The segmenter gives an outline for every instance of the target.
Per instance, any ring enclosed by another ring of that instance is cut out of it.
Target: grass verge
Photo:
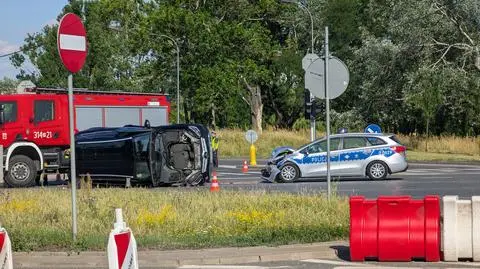
[[[407,146],[407,154],[410,161],[446,161],[465,162],[480,161],[480,138],[472,137],[441,136],[431,137],[427,140],[426,137],[397,135],[403,144]],[[267,158],[271,153],[272,149],[278,146],[290,146],[296,148],[310,142],[310,135],[309,130],[289,131],[291,130],[265,130],[259,137],[258,141],[255,143],[258,158]],[[233,158],[237,157],[248,158],[249,154],[249,145],[245,138],[245,132],[237,129],[224,129],[218,131],[220,141],[219,154],[221,158]],[[317,139],[325,134],[318,132]]]
[[[418,151],[407,151],[407,161],[417,161],[440,162],[480,162],[480,155],[467,155],[463,154],[443,153],[422,152]]]
[[[343,198],[335,197],[328,202],[322,194],[306,194],[268,193],[263,191],[241,192],[222,191],[218,193],[211,193],[205,189],[174,190],[124,189],[83,189],[78,191],[78,241],[73,243],[71,237],[71,214],[70,189],[45,189],[22,189],[4,190],[0,192],[0,222],[9,231],[14,251],[105,250],[109,233],[113,226],[114,218],[114,208],[122,207],[127,225],[132,228],[140,249],[167,249],[239,246],[272,245],[326,241],[346,238],[348,234],[348,201]]]

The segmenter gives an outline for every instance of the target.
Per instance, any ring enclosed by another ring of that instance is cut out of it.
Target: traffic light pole
[[[311,135],[311,141],[314,141],[316,138],[316,126],[315,111],[314,111],[316,108],[314,104],[314,98],[313,94],[310,93],[310,101],[311,105],[310,114]]]

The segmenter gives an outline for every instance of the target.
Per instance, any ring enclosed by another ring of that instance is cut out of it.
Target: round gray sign
[[[258,137],[257,133],[253,130],[248,130],[245,135],[246,140],[252,144],[257,141]]]
[[[307,53],[302,60],[302,68],[303,70],[307,70],[310,65],[316,60],[320,58],[318,55],[310,53]]]
[[[346,89],[349,83],[349,73],[348,69],[344,63],[339,59],[332,56],[329,60],[328,64],[329,64],[328,72],[329,82],[329,90],[328,94],[330,99],[336,98],[342,94]],[[313,95],[321,99],[325,99],[325,84],[324,75],[325,63],[324,59],[319,58],[315,60],[312,64],[310,64],[305,73],[305,88],[310,90]]]

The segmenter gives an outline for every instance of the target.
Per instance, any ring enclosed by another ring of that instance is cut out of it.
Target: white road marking
[[[415,165],[422,166],[440,167],[455,168],[465,168],[469,167],[476,168],[480,168],[480,166],[478,165],[460,164],[441,164],[423,163],[419,164],[415,163],[411,165],[414,166]]]
[[[436,175],[433,179],[453,179],[453,177],[437,176]],[[433,178],[431,177],[424,176],[422,177],[418,177],[414,179],[431,179]],[[434,183],[444,183],[443,181],[435,182],[430,181],[428,182],[429,184]]]
[[[354,266],[352,265],[359,267],[372,266],[368,264],[359,263],[347,262],[330,260],[316,259],[308,259],[306,260],[301,260],[301,262],[313,263],[322,264],[336,265],[349,266]]]
[[[453,265],[470,266],[480,267],[480,263],[478,262],[448,262],[440,261],[442,262],[438,262],[442,264]]]
[[[442,169],[438,169],[435,171],[440,172],[444,172],[449,173],[458,171],[458,169],[454,168],[444,168]]]
[[[369,269],[369,268],[376,269],[389,269],[404,268],[413,269],[417,269],[430,268],[428,267],[410,267],[392,266],[381,266],[369,265],[364,267],[354,266],[344,266],[334,267],[334,269],[352,269],[356,268]],[[438,267],[433,267],[436,268]]]
[[[460,172],[448,173],[424,173],[426,172],[420,173],[410,172],[406,172],[395,174],[393,175],[398,175],[419,176],[441,176],[443,175],[444,176],[447,174],[458,175],[456,174],[467,175],[479,175],[480,173],[480,171],[468,172],[470,171],[458,171]]]
[[[260,266],[250,265],[252,266],[246,265],[184,265],[177,268],[182,269],[274,269],[289,268],[289,266],[278,266],[270,267]]]
[[[235,169],[238,167],[234,165],[220,165],[217,167],[222,168]]]
[[[261,175],[259,171],[253,171],[251,172],[245,172],[247,173],[239,172],[218,172],[218,174],[233,175]]]
[[[466,165],[452,165],[447,167],[444,165],[429,164],[425,166],[433,167],[431,168],[426,168],[410,169],[407,171],[401,173],[397,173],[393,176],[419,176],[413,179],[425,180],[438,179],[453,179],[452,175],[453,176],[457,174],[468,175],[480,175],[480,166]],[[225,172],[219,171],[218,174],[223,176],[227,179],[260,179],[260,171],[255,171],[255,170],[244,173],[240,171],[236,172],[236,171],[229,170]],[[220,165],[220,167],[228,169],[237,169],[238,166],[230,165]],[[250,175],[254,175],[259,177],[247,177]],[[236,176],[232,178],[230,176]],[[434,167],[440,167],[438,168],[433,168]]]
[[[452,173],[469,171],[470,172],[479,172],[480,170],[480,168],[479,167],[475,168],[471,167],[473,168],[442,168],[438,169],[432,168],[414,169],[410,169],[405,172],[401,172],[404,173],[414,172],[417,173],[440,173],[438,172],[447,173]]]
[[[245,181],[224,182],[219,182],[219,184],[224,186],[235,185],[254,185],[259,183],[260,182],[250,180],[248,181],[247,181],[243,180]]]
[[[223,177],[223,179],[228,180],[242,180],[249,179],[261,181],[261,178],[259,177],[251,177],[248,176],[244,177]],[[220,178],[219,180],[221,180]]]

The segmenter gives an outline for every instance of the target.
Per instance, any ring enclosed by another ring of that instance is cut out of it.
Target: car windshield
[[[4,112],[4,121],[7,122],[15,122],[17,119],[17,103],[13,101],[9,102],[8,100],[7,102],[3,101],[5,102],[0,102],[0,107],[2,107]]]
[[[319,142],[320,141],[326,139],[325,135],[324,137],[318,138],[314,141],[316,142],[309,142],[297,148],[297,150],[303,149],[308,146],[312,144],[313,143]]]

